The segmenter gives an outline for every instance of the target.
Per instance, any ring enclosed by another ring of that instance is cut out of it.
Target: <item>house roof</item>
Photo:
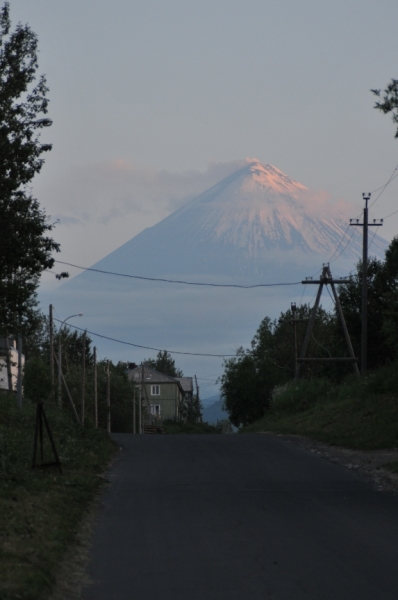
[[[174,378],[179,381],[185,393],[193,393],[193,378],[191,377],[176,377],[178,378]]]
[[[138,383],[142,382],[142,377],[144,378],[144,382],[149,384],[152,383],[173,383],[178,385],[185,396],[185,390],[179,379],[164,374],[148,366],[144,365],[144,367],[140,366],[133,369],[127,370],[127,375],[130,380],[133,380]],[[188,378],[182,378],[185,379],[190,379]]]

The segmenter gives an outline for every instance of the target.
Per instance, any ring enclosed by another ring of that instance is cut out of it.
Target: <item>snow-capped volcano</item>
[[[50,297],[42,299],[44,305],[53,304],[61,317],[82,311],[88,331],[125,341],[125,345],[94,338],[102,348],[102,356],[112,356],[117,360],[139,361],[156,353],[133,345],[198,353],[233,354],[240,345],[248,345],[261,321],[266,315],[274,319],[290,307],[290,302],[311,302],[316,286],[302,285],[300,281],[321,271],[322,264],[332,258],[331,269],[335,277],[347,275],[361,256],[362,244],[362,227],[349,227],[349,218],[356,218],[361,209],[342,203],[331,203],[326,193],[317,193],[294,181],[273,166],[260,164],[258,160],[247,160],[233,173],[211,188],[190,201],[158,224],[145,230],[93,266],[101,270],[148,277],[217,283],[265,284],[287,282],[295,285],[244,289],[201,287],[155,281],[145,281],[86,271],[64,284]],[[198,374],[200,385],[205,385],[200,377],[214,378],[221,373],[222,358],[177,355],[178,364],[186,374]],[[387,242],[370,234],[370,254],[382,258]],[[331,301],[325,289],[325,299],[327,308]]]
[[[339,244],[339,265],[347,271],[361,255],[361,232],[358,227],[347,230],[349,217],[356,217],[355,209],[343,203],[331,204],[326,193],[312,192],[271,165],[264,165],[255,159],[247,159],[246,163],[235,172],[192,200],[156,225],[143,231],[97,264],[99,268],[145,275],[207,275],[213,274],[253,279],[260,277],[269,281],[300,272],[303,276],[316,266],[320,266],[331,258]],[[372,242],[371,253],[382,257],[387,243],[376,235]]]

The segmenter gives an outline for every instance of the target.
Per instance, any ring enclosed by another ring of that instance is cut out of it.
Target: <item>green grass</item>
[[[216,428],[211,425],[207,423],[181,423],[170,420],[165,420],[163,424],[166,434],[216,434],[220,432]]]
[[[382,466],[387,469],[394,473],[398,474],[398,461],[390,463],[388,463]]]
[[[48,596],[55,581],[55,572],[66,551],[75,540],[81,520],[103,482],[100,476],[117,450],[106,432],[89,427],[83,428],[74,423],[67,412],[54,406],[46,406],[46,412],[62,464],[63,476],[53,467],[43,470],[31,470],[35,421],[35,406],[25,401],[21,411],[15,406],[15,397],[0,393],[0,600],[42,600]],[[49,443],[45,438],[44,460],[53,461]]]
[[[270,431],[285,434],[298,434],[329,443],[357,449],[398,448],[398,365],[391,365],[371,374],[362,381],[352,376],[338,384],[325,379],[302,380],[297,382],[291,382],[282,388],[274,390],[274,394],[270,409],[262,419],[246,427],[241,431],[248,432]]]

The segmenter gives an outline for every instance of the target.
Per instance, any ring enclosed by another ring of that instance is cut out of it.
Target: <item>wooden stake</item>
[[[62,475],[62,471],[61,462],[58,454],[55,445],[50,428],[44,409],[43,404],[41,402],[37,403],[35,432],[34,439],[34,446],[32,468],[40,468],[52,466],[57,466]],[[55,460],[54,462],[44,463],[43,433],[43,421],[52,447]],[[38,437],[40,442],[40,461],[37,460],[37,447]]]

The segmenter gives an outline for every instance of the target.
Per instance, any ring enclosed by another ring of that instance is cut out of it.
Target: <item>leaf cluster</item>
[[[397,130],[396,128],[395,138],[398,138],[398,79],[392,79],[385,89],[383,93],[384,95],[381,100],[376,102],[374,108],[379,110],[386,114],[392,112],[392,119],[393,123],[397,124]],[[381,89],[371,89],[372,93],[381,98]]]

